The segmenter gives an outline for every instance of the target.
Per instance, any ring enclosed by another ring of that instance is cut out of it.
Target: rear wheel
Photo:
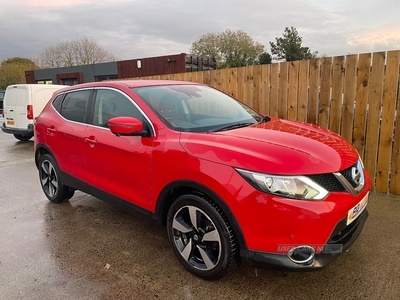
[[[26,135],[14,134],[14,137],[19,140],[22,141],[26,141],[30,140],[33,136],[34,135]]]
[[[70,199],[74,194],[74,190],[63,184],[60,177],[60,172],[58,168],[57,164],[54,158],[50,154],[45,154],[40,158],[39,163],[39,174],[41,186],[46,196],[51,202],[58,203],[64,202]]]
[[[239,261],[238,256],[239,252],[236,238],[231,227],[218,207],[204,197],[192,194],[179,196],[168,211],[167,222],[168,237],[174,253],[183,266],[190,272],[195,275],[204,279],[211,280],[219,279],[237,266]]]

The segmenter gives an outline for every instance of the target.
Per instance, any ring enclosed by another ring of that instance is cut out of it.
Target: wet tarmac
[[[181,267],[169,247],[165,228],[149,220],[125,213],[91,196],[77,192],[70,202],[59,205],[50,203],[45,197],[41,189],[33,157],[33,142],[19,142],[11,135],[0,133],[0,299],[197,299],[354,299],[358,298],[375,299],[400,299],[400,197],[375,193],[371,194],[368,207],[370,215],[363,232],[356,243],[330,266],[318,272],[300,273],[290,273],[267,270],[255,270],[248,266],[242,266],[233,274],[218,281],[208,282],[192,276]]]

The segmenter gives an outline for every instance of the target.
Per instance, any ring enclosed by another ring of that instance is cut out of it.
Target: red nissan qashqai
[[[190,272],[204,279],[218,279],[242,261],[257,267],[278,268],[282,270],[315,270],[325,267],[357,239],[367,218],[367,205],[370,179],[356,150],[339,135],[314,125],[284,120],[261,115],[237,100],[207,85],[173,81],[143,81],[139,80],[81,84],[57,91],[35,121],[35,160],[39,171],[40,183],[47,198],[56,204],[72,198],[75,190],[80,190],[124,208],[139,211],[166,224],[169,241],[178,260]]]

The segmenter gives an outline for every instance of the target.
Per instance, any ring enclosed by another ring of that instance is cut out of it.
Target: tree
[[[40,56],[40,60],[44,66],[52,68],[61,67],[81,65],[109,62],[118,60],[116,57],[99,45],[94,40],[84,37],[76,40],[64,41],[60,41],[56,44],[50,46],[44,50]]]
[[[27,58],[15,57],[4,60],[0,63],[0,88],[5,89],[8,85],[15,84],[26,83],[25,78],[25,71],[30,70],[36,69],[38,68],[35,63],[31,60]]]
[[[262,64],[271,64],[272,62],[272,58],[270,54],[266,52],[262,53],[259,57],[259,63]]]
[[[316,58],[318,51],[311,53],[309,47],[302,47],[302,38],[298,34],[297,30],[293,26],[289,28],[286,27],[282,36],[284,37],[276,38],[276,43],[270,42],[271,52],[274,56],[273,58],[277,60],[285,59],[287,61],[303,60],[307,59]]]
[[[209,33],[202,36],[196,41],[193,42],[190,51],[192,54],[205,57],[211,57],[216,60],[218,68],[225,68],[238,67],[257,64],[259,63],[259,57],[264,51],[264,45],[254,41],[248,34],[241,30],[233,31],[228,29],[221,33]]]

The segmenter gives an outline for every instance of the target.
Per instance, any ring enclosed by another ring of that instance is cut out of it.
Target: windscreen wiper
[[[236,123],[228,125],[226,125],[209,130],[208,132],[214,132],[230,130],[239,128],[244,127],[246,127],[254,124],[256,123],[248,122],[244,122],[240,123]]]

